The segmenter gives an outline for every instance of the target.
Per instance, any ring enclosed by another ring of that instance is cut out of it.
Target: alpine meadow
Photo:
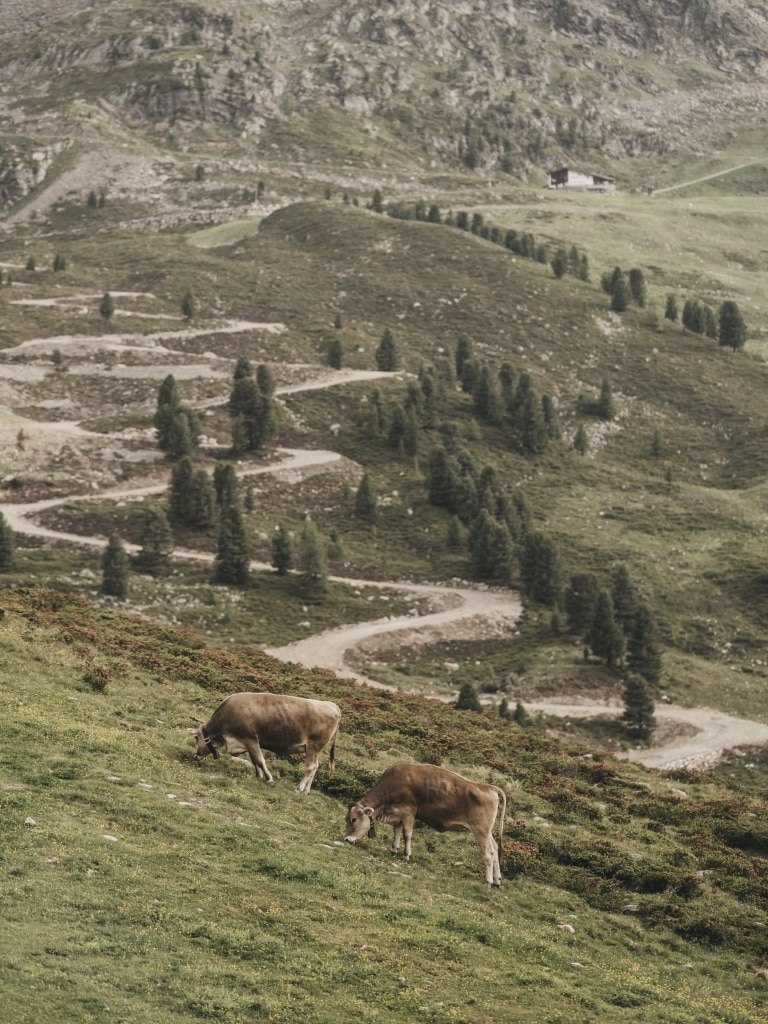
[[[0,668],[3,927],[0,943],[0,1018],[25,1024],[404,1021],[529,1024],[758,1024],[768,1017],[768,330],[768,4],[754,0],[262,0],[5,1],[0,72]],[[279,694],[329,704],[247,698],[226,707],[286,709],[280,727],[213,715],[233,693]]]

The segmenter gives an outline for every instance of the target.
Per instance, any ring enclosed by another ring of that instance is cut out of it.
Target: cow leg
[[[403,816],[402,824],[405,840],[404,857],[405,863],[410,862],[411,852],[412,837],[415,820],[415,815]]]
[[[262,778],[270,785],[274,785],[274,780],[268,768],[261,749],[260,745],[257,740],[248,739],[243,741],[256,770],[257,777]]]
[[[393,825],[393,843],[391,849],[391,853],[393,856],[398,854],[403,828],[402,822]]]
[[[478,836],[479,843],[484,859],[486,871],[486,884],[498,887],[501,883],[501,877],[498,850],[493,835],[489,833],[485,838]]]
[[[313,760],[308,763],[305,762],[305,769],[304,774],[297,788],[297,792],[302,793],[309,793],[311,787],[319,765],[319,755],[316,754]]]

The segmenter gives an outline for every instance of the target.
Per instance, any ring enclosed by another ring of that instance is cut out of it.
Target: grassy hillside
[[[534,730],[415,698],[371,692],[273,662],[255,649],[205,650],[194,636],[107,612],[47,591],[5,591],[2,603],[3,717],[10,738],[0,757],[4,821],[2,860],[5,893],[0,1008],[20,1021],[147,1020],[351,1020],[366,1016],[412,1021],[414,1012],[429,1020],[585,1021],[756,1022],[765,1018],[764,939],[766,904],[764,795],[693,774],[657,773],[556,745]],[[388,829],[352,848],[341,842],[345,807],[394,759],[439,759],[449,767],[502,784],[510,796],[501,891],[485,889],[479,853],[471,836],[416,830],[413,864],[390,861]],[[294,793],[298,764],[272,758],[275,789],[259,785],[250,769],[231,758],[196,766],[185,730],[192,716],[205,718],[226,692],[245,688],[330,697],[342,707],[343,727],[333,780],[324,760],[313,792],[305,799]]]
[[[253,557],[269,562],[269,538],[279,522],[298,532],[309,507],[323,536],[339,538],[330,569],[341,577],[441,579],[472,575],[468,549],[446,545],[450,514],[428,503],[425,476],[430,449],[452,434],[480,467],[492,466],[506,498],[523,491],[537,526],[555,539],[565,574],[595,570],[605,586],[615,565],[623,563],[660,622],[666,665],[661,687],[677,700],[765,718],[764,570],[765,368],[761,358],[759,276],[745,264],[729,278],[727,294],[738,295],[751,330],[747,350],[736,354],[636,306],[617,317],[596,280],[617,261],[644,267],[657,311],[672,284],[672,257],[654,256],[662,242],[640,249],[645,237],[661,238],[669,211],[691,227],[691,247],[703,244],[694,209],[670,196],[660,208],[655,200],[547,198],[542,206],[470,206],[490,223],[530,230],[548,247],[577,245],[590,256],[591,282],[554,278],[549,266],[516,256],[496,243],[443,224],[396,220],[334,200],[291,205],[262,220],[258,231],[228,232],[199,249],[195,230],[154,235],[71,234],[66,228],[33,243],[42,269],[24,271],[20,239],[10,247],[18,269],[12,289],[2,289],[7,343],[50,336],[53,350],[62,331],[91,337],[106,370],[95,374],[86,357],[66,358],[70,374],[56,372],[45,347],[12,357],[13,363],[32,360],[40,379],[14,407],[37,415],[44,400],[53,419],[63,398],[99,430],[150,428],[161,374],[216,354],[215,371],[179,383],[186,402],[207,410],[205,433],[219,445],[198,458],[208,469],[228,451],[230,422],[225,410],[234,359],[242,355],[271,365],[278,384],[290,382],[297,363],[320,369],[331,337],[341,338],[346,367],[372,369],[383,330],[394,332],[405,373],[451,364],[459,334],[471,336],[477,360],[496,372],[505,361],[557,404],[563,438],[538,457],[518,453],[506,424],[491,425],[475,414],[470,397],[450,385],[437,419],[421,429],[418,458],[403,457],[367,425],[366,412],[377,393],[386,413],[405,400],[412,380],[399,377],[283,396],[278,444],[334,449],[358,465],[347,477],[331,471],[294,484],[255,480],[255,507],[247,519]],[[548,690],[558,678],[579,689],[605,678],[598,665],[584,663],[580,642],[550,627],[550,612],[532,608],[519,637],[405,652],[399,662],[367,668],[389,683],[403,675],[415,688],[430,688],[446,659],[462,663],[454,683],[512,679],[520,695]],[[305,602],[291,582],[265,578],[243,594],[205,588],[206,570],[179,564],[172,582],[136,579],[131,598],[135,606],[208,634],[276,644],[304,636]],[[45,512],[40,522],[69,532],[106,535],[116,527],[127,540],[137,540],[142,506],[89,501]],[[95,596],[96,582],[37,546],[23,549],[10,580],[51,582]],[[157,327],[176,333],[158,356],[128,355],[151,368],[126,380],[118,366],[122,353],[99,354],[112,331],[128,342]],[[339,592],[309,614],[317,628],[375,613],[381,607]],[[375,529],[354,515],[354,488],[364,468],[370,473],[382,503]],[[94,309],[103,291],[145,291],[153,295],[123,298],[107,327]],[[617,417],[608,423],[588,411],[605,379],[612,386]],[[261,329],[222,334],[222,323],[240,319],[284,326],[280,334]],[[190,326],[180,319],[179,300],[193,282],[199,312]],[[180,533],[177,544],[213,552],[215,536]],[[157,453],[151,466],[155,482],[169,481],[171,466]],[[70,257],[66,272],[54,274],[46,267],[60,246]],[[142,467],[125,460],[113,464],[128,485]],[[10,298],[46,299],[57,295],[57,306],[11,305]],[[585,458],[571,447],[580,424],[590,440]],[[715,218],[715,235],[731,230],[728,203]],[[716,293],[685,288],[677,294],[716,302]],[[43,476],[29,496],[49,495],[51,483]],[[715,268],[718,251],[704,247],[700,259]],[[83,555],[80,565],[99,576],[96,557]],[[615,217],[630,248],[623,259]],[[82,295],[91,294],[92,308],[82,311]]]

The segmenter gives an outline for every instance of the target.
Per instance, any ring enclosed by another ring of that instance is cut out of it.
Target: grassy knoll
[[[764,795],[702,776],[661,774],[557,745],[537,731],[415,698],[371,692],[271,661],[252,647],[208,652],[193,635],[94,608],[51,591],[2,591],[2,714],[9,737],[0,759],[4,820],[2,862],[5,895],[0,1007],[20,1021],[148,1020],[348,1020],[369,1018],[446,1020],[580,1021],[755,1022],[764,1019],[766,994],[762,965],[766,908]],[[398,758],[437,759],[470,775],[502,783],[509,795],[502,889],[491,892],[483,885],[479,853],[471,836],[416,832],[413,865],[390,861],[388,829],[353,848],[340,843],[346,801],[359,795],[385,766]],[[334,780],[324,762],[309,799],[293,793],[299,765],[273,759],[276,788],[258,785],[250,769],[229,757],[195,766],[185,728],[192,716],[206,717],[225,692],[247,687],[335,698],[342,708],[343,725]]]

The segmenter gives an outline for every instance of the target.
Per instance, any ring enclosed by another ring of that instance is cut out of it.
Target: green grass
[[[1,661],[8,685],[0,698],[6,729],[13,739],[0,756],[4,820],[1,868],[5,890],[0,1005],[21,1021],[87,1021],[111,1016],[124,1021],[219,1020],[357,1020],[362,1004],[370,1016],[411,1021],[416,1008],[425,1019],[599,1022],[609,1018],[679,1024],[762,1021],[765,981],[758,975],[766,895],[749,872],[763,873],[762,827],[748,816],[762,807],[755,797],[694,775],[679,779],[558,747],[529,730],[411,698],[373,695],[323,674],[299,672],[265,659],[201,650],[191,636],[90,608],[49,593],[4,591]],[[480,855],[471,836],[416,830],[412,865],[390,860],[387,829],[353,847],[341,843],[346,800],[355,798],[388,762],[418,755],[426,735],[444,734],[445,763],[477,778],[502,782],[510,795],[503,888],[492,892],[483,885]],[[334,781],[324,762],[310,797],[295,794],[298,764],[271,758],[276,788],[259,785],[251,769],[229,758],[196,766],[185,728],[193,714],[205,718],[225,691],[245,686],[328,696],[342,704],[343,726]],[[105,666],[109,683],[98,693],[83,680],[88,664]],[[686,790],[684,805],[670,790]]]

